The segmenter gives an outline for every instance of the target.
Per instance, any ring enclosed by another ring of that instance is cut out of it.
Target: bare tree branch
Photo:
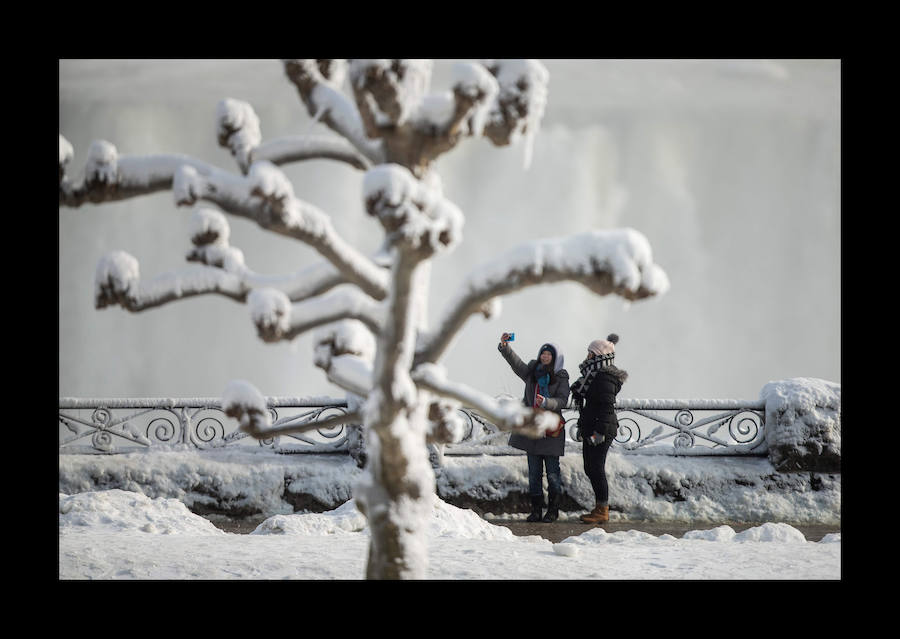
[[[176,175],[173,187],[177,205],[192,205],[199,199],[210,201],[229,213],[253,220],[263,228],[307,243],[335,266],[347,281],[356,284],[368,294],[377,299],[384,299],[387,294],[387,272],[337,234],[328,216],[317,208],[296,198],[290,183],[281,171],[269,162],[261,161],[253,164],[246,179],[221,172],[203,174],[191,167],[182,167]]]
[[[230,227],[226,218],[219,210],[203,207],[197,207],[191,217],[191,240],[195,247],[187,254],[187,259],[223,269],[239,278],[246,290],[257,288],[273,288],[284,292],[293,303],[321,294],[346,281],[341,273],[330,263],[325,261],[316,263],[291,274],[265,275],[256,273],[245,265],[243,254],[238,248],[229,245]],[[382,256],[376,254],[373,260]]]
[[[331,428],[345,424],[362,422],[362,415],[358,412],[346,412],[323,419],[298,423],[287,424],[266,428],[259,426],[257,421],[250,421],[247,429],[242,429],[253,437],[260,440],[268,439],[280,435],[295,434],[317,430]]]
[[[59,205],[74,208],[86,203],[112,202],[171,189],[173,184],[173,177],[180,167],[186,165],[199,172],[213,174],[217,171],[224,172],[206,163],[182,154],[161,154],[141,156],[119,156],[114,146],[104,141],[95,141],[90,148],[83,179],[80,183],[72,184],[65,175],[65,167],[71,155],[63,162],[62,142],[66,139],[60,136],[61,144],[59,196]]]
[[[466,433],[466,422],[459,412],[459,402],[442,396],[429,401],[428,417],[429,425],[426,441],[430,444],[447,444],[460,442]],[[423,386],[419,386],[420,393],[426,392]]]
[[[547,84],[549,75],[544,67],[535,60],[486,60],[484,64],[497,79],[499,86],[499,92],[484,128],[484,135],[497,146],[504,146],[515,142],[521,135],[534,133],[543,115],[546,102]]]
[[[305,136],[287,136],[271,140],[263,143],[252,152],[252,161],[266,160],[278,165],[282,165],[297,161],[317,159],[329,159],[343,162],[361,170],[368,170],[372,165],[371,160],[362,154],[351,144],[341,137]]]
[[[217,133],[220,146],[228,148],[245,175],[254,161],[265,160],[277,165],[312,159],[330,159],[345,162],[359,169],[367,169],[372,163],[344,138],[315,136],[288,136],[263,143],[258,117],[250,104],[239,100],[227,98],[219,102],[217,110]]]
[[[380,164],[384,159],[383,146],[381,142],[368,139],[358,112],[349,98],[340,92],[339,87],[344,74],[337,70],[341,65],[339,61],[323,61],[308,59],[289,59],[283,61],[286,75],[295,86],[310,116],[322,122],[347,140],[365,157],[373,164]]]
[[[530,286],[566,281],[579,282],[598,295],[616,294],[630,301],[642,299],[665,292],[669,285],[666,275],[653,261],[649,243],[643,235],[631,228],[612,231],[594,231],[560,239],[548,239],[529,242],[513,249],[477,269],[469,275],[434,330],[421,335],[415,363],[436,362],[470,316],[476,312],[487,313],[491,300]]]
[[[210,164],[184,154],[154,154],[139,156],[119,155],[115,147],[107,141],[99,140],[92,143],[81,181],[73,183],[68,177],[66,169],[73,156],[72,145],[60,134],[59,183],[59,205],[75,209],[86,203],[98,204],[123,200],[172,189],[175,176],[181,166],[187,165],[214,181],[227,181],[228,173]],[[250,161],[257,159],[266,160],[276,165],[311,159],[332,159],[342,161],[361,169],[368,168],[368,162],[350,147],[338,140],[317,137],[313,138],[285,138],[265,143],[248,151]]]
[[[138,263],[136,259],[122,251],[109,254],[98,262],[95,279],[95,306],[99,309],[116,304],[131,312],[137,312],[162,305],[183,298],[212,293],[219,294],[238,301],[244,301],[247,291],[237,277],[220,269],[199,265],[186,268],[180,271],[162,274],[145,283],[140,282]]]
[[[454,147],[464,136],[480,135],[487,110],[497,92],[497,84],[492,75],[480,65],[467,63],[454,65],[451,91],[426,95],[431,77],[432,63],[426,60],[352,60],[350,75],[354,96],[369,137],[383,139],[385,147],[385,162],[403,165],[419,178],[426,176],[432,162],[440,155]]]
[[[248,299],[252,317],[260,338],[267,342],[276,342],[282,340],[290,340],[311,329],[343,319],[355,319],[360,321],[375,334],[381,333],[385,319],[383,305],[379,303],[352,286],[344,285],[333,292],[307,299],[293,305],[285,294],[275,289],[255,289],[250,292]]]
[[[510,399],[495,399],[477,390],[460,383],[447,380],[443,368],[433,364],[421,364],[412,371],[412,378],[416,385],[442,397],[449,398],[474,409],[486,417],[500,429],[517,432],[533,438],[542,438],[547,430],[552,430],[558,426],[559,418],[557,414],[549,411],[535,411],[524,406],[519,401]]]
[[[373,380],[373,369],[372,364],[376,349],[375,337],[357,320],[344,320],[333,324],[317,332],[314,336],[315,345],[314,356],[314,364],[325,371],[328,379],[342,388],[360,397],[367,397],[372,388]]]

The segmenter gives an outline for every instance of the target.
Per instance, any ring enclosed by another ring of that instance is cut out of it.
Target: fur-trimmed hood
[[[618,379],[620,383],[624,383],[628,377],[628,372],[613,365],[607,367],[600,370],[599,372],[608,374]]]

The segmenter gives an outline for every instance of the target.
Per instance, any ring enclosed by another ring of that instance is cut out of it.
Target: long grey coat
[[[544,408],[559,414],[568,403],[569,395],[569,373],[563,368],[564,358],[557,345],[551,343],[557,353],[554,363],[555,380],[548,386],[548,394]],[[535,358],[526,365],[508,345],[504,350],[501,343],[497,348],[509,364],[515,374],[525,382],[523,401],[525,406],[533,406],[537,385],[535,372],[540,360]],[[565,434],[564,430],[556,437],[545,436],[540,439],[534,439],[515,433],[511,435],[508,442],[510,446],[537,455],[562,456],[565,451]]]

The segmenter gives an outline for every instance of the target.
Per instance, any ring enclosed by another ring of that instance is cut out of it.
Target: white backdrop
[[[452,377],[493,394],[521,394],[520,384],[494,348],[503,330],[515,330],[517,351],[527,360],[544,340],[561,344],[573,379],[588,342],[616,331],[620,336],[617,363],[632,374],[621,395],[630,398],[755,398],[766,381],[791,377],[817,377],[840,383],[840,62],[835,60],[746,61],[686,60],[544,60],[550,74],[548,105],[529,170],[523,168],[523,147],[498,148],[483,140],[469,140],[437,162],[445,193],[467,216],[462,246],[434,263],[430,313],[434,318],[462,275],[500,251],[539,236],[556,237],[587,230],[630,226],[646,234],[672,285],[666,296],[629,305],[614,297],[596,297],[577,284],[541,286],[504,298],[502,315],[491,320],[473,316],[443,361]],[[92,307],[95,263],[110,250],[125,250],[139,259],[142,279],[181,267],[189,247],[189,209],[177,209],[169,192],[122,202],[59,210],[59,396],[219,396],[230,379],[249,379],[264,395],[342,395],[312,363],[312,341],[309,334],[289,343],[266,344],[257,339],[247,307],[217,295],[191,299],[136,314]],[[182,152],[237,172],[229,152],[217,146],[214,119],[217,101],[227,96],[249,101],[260,117],[263,138],[328,131],[310,120],[277,60],[227,61],[59,61],[59,130],[76,149],[68,171],[80,178],[90,142],[105,138],[123,154]],[[380,244],[380,226],[365,214],[360,198],[362,173],[337,162],[315,161],[287,166],[297,196],[330,213],[339,232],[367,252]],[[249,268],[262,273],[292,272],[319,258],[308,246],[265,232],[246,220],[231,218],[231,244],[243,250]],[[433,88],[445,89],[450,61],[436,62]]]

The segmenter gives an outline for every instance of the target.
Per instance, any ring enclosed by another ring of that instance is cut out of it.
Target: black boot
[[[543,517],[542,521],[546,523],[551,523],[557,520],[559,515],[558,511],[559,499],[559,494],[551,493],[548,497],[548,505],[546,514]]]
[[[542,517],[543,495],[540,496],[532,496],[531,498],[532,510],[530,514],[526,519],[527,522],[540,522]]]

